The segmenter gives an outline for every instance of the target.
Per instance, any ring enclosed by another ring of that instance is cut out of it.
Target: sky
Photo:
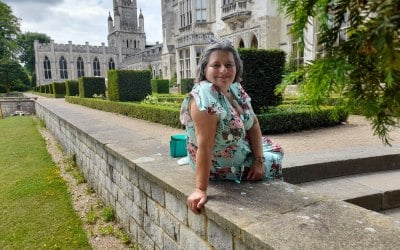
[[[113,19],[113,8],[112,4],[113,0],[0,0],[11,7],[13,15],[20,18],[20,26],[22,33],[31,32],[43,33],[47,35],[57,43],[67,44],[69,40],[74,44],[84,44],[88,41],[90,45],[100,45],[103,41],[107,46],[108,25],[107,20],[110,11]],[[140,8],[144,17],[144,22],[146,37],[146,43],[150,45],[158,42],[162,43],[161,0],[137,0],[138,16]]]

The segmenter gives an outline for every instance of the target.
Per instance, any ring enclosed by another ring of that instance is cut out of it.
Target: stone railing
[[[38,101],[36,105],[36,112],[69,155],[74,155],[87,180],[105,202],[113,206],[117,217],[132,239],[140,245],[140,249],[396,249],[400,240],[400,222],[394,219],[345,202],[332,199],[308,192],[294,185],[284,182],[250,182],[237,184],[230,182],[212,182],[208,190],[209,199],[201,215],[194,215],[187,207],[185,202],[194,185],[194,173],[189,167],[176,165],[176,160],[168,157],[168,145],[161,144],[143,131],[136,133],[131,132],[132,124],[124,127],[116,123],[111,126],[96,121],[106,121],[99,110],[95,115],[65,111],[65,105],[58,107]]]

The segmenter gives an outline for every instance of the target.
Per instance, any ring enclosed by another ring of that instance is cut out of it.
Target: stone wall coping
[[[395,219],[339,200],[335,200],[315,193],[311,193],[300,187],[281,181],[264,182],[260,181],[238,184],[231,182],[211,182],[208,192],[209,199],[201,215],[207,217],[254,249],[393,249],[398,248],[400,240],[400,221]],[[192,192],[195,178],[194,173],[187,165],[179,166],[169,155],[169,145],[159,137],[155,131],[162,129],[161,125],[144,122],[133,119],[129,122],[124,118],[125,124],[119,123],[118,116],[104,112],[85,108],[65,103],[56,106],[53,102],[42,101],[38,100],[37,105],[41,105],[91,138],[104,146],[111,155],[126,162],[150,181],[156,183],[167,192],[173,194],[184,203],[188,195]],[[150,130],[145,131],[142,126],[151,126]]]

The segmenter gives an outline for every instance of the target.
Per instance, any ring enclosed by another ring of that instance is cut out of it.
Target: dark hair
[[[239,82],[242,80],[241,78],[243,71],[243,64],[237,51],[232,44],[231,41],[225,39],[223,40],[218,41],[216,40],[212,40],[210,45],[203,51],[198,64],[197,67],[196,74],[194,82],[197,83],[201,81],[206,80],[205,70],[210,58],[211,53],[215,51],[225,51],[230,52],[233,54],[235,66],[236,66],[236,74],[234,80],[234,82]]]

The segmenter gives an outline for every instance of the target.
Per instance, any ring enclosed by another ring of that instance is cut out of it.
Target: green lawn
[[[31,116],[17,116],[0,120],[0,245],[0,249],[91,249],[79,218],[73,209],[70,196],[66,184],[59,174],[59,170],[46,149],[45,142],[38,130],[36,120]]]

